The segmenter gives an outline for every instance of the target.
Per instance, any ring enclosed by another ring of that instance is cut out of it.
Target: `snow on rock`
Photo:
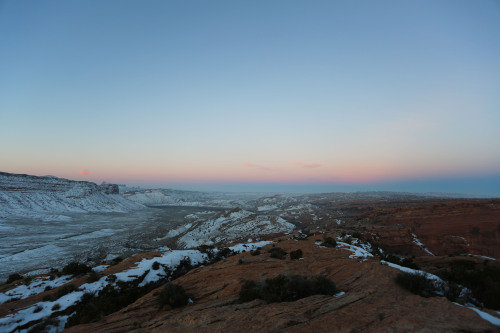
[[[268,211],[275,210],[279,207],[278,206],[274,204],[275,205],[265,205],[257,207],[257,210],[260,211]]]
[[[257,248],[266,246],[266,245],[274,243],[273,241],[259,241],[261,242],[242,244],[238,244],[234,246],[229,247],[229,249],[233,251],[233,252],[240,253],[248,251],[255,251]]]
[[[170,269],[174,269],[180,262],[186,258],[188,258],[193,266],[202,263],[209,258],[207,255],[197,250],[174,250],[165,253],[162,256],[151,259],[144,259],[137,264],[137,266],[126,271],[115,274],[117,278],[117,280],[126,282],[134,280],[147,273],[147,274],[142,281],[139,286],[143,286],[148,283],[156,281],[166,276],[166,273],[161,265],[159,269],[154,270],[152,266],[156,262],[169,268]]]
[[[144,208],[141,204],[127,200],[118,193],[118,186],[111,184],[98,185],[92,182],[80,181],[75,181],[49,176],[41,177],[19,174],[0,172],[0,217],[18,216],[36,218],[46,221],[56,221],[60,220],[67,221],[72,218],[61,214],[68,213],[101,212],[127,212]]]
[[[352,252],[353,254],[348,257],[353,259],[357,258],[370,258],[374,256],[369,252],[369,250],[368,249],[358,246],[357,246],[342,242],[337,242],[338,246],[342,247]]]
[[[63,311],[81,301],[83,295],[87,293],[96,295],[101,290],[110,285],[116,285],[116,282],[110,282],[107,276],[103,276],[98,281],[81,285],[78,290],[67,294],[54,301],[42,301],[8,315],[0,319],[0,332],[7,332],[18,331],[23,332],[26,330],[18,330],[21,326],[50,317],[56,312]],[[167,276],[164,267],[170,269],[174,269],[179,265],[182,260],[189,259],[192,265],[199,265],[205,263],[208,259],[208,255],[197,250],[172,250],[151,259],[144,259],[138,262],[136,266],[124,271],[115,274],[116,280],[126,282],[135,280],[144,277],[138,286],[144,286],[149,283],[157,281]],[[43,278],[34,280],[29,287],[23,286],[10,290],[6,294],[0,293],[0,301],[6,301],[10,299],[9,293],[28,296],[32,295],[31,291],[35,292],[47,285],[59,286],[67,282],[67,275],[51,281]],[[251,251],[271,243],[271,241],[262,241],[260,242],[235,245],[229,248],[234,252],[240,253],[244,251]],[[65,315],[53,318],[58,321],[58,326],[51,326],[51,332],[57,332],[62,331],[69,316]],[[153,265],[156,261],[160,264],[157,270],[153,269]],[[54,309],[55,304],[59,304],[59,308]]]
[[[414,233],[412,233],[413,242],[423,250],[429,254],[433,256],[435,255],[425,247],[423,243],[420,242],[420,241]]]
[[[402,266],[389,262],[382,260],[381,259],[381,263],[386,265],[400,270],[404,272],[415,274],[421,274],[425,275],[427,279],[434,280],[435,282],[439,282],[442,283],[443,281],[442,279],[435,275],[421,270],[412,269],[407,267]]]
[[[55,301],[45,301],[39,302],[27,308],[19,310],[18,312],[6,316],[0,319],[0,331],[5,332],[18,331],[18,327],[22,326],[28,323],[46,318],[52,315],[54,305],[58,304],[61,307],[56,311],[62,311],[80,301],[84,293],[83,291],[76,291],[63,296]]]
[[[218,214],[207,220],[201,219],[189,225],[175,229],[168,234],[171,235],[179,235],[177,242],[179,246],[186,248],[193,248],[202,245],[211,245],[223,242],[229,242],[237,239],[260,236],[261,235],[282,232],[291,232],[295,226],[282,218],[277,216],[259,215],[239,208]]]
[[[92,270],[96,272],[102,272],[107,269],[110,265],[98,265],[100,266],[93,267]]]
[[[62,285],[70,281],[72,277],[68,275],[64,275],[66,276],[57,277],[52,280],[48,277],[39,277],[32,280],[29,284],[25,285],[24,284],[9,290],[4,293],[0,293],[0,304],[4,303],[13,299],[24,299],[30,296],[38,294],[44,292],[48,288],[52,289]]]
[[[488,313],[480,310],[474,307],[470,306],[464,306],[458,303],[454,302],[452,302],[456,305],[470,309],[477,313],[481,318],[487,321],[496,326],[500,326],[500,318],[499,318]],[[499,314],[500,314],[500,311],[495,312]]]

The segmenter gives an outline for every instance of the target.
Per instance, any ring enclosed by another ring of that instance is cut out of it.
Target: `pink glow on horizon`
[[[298,166],[301,166],[303,168],[307,168],[311,169],[314,168],[318,168],[322,165],[318,163],[306,163],[298,161],[299,162],[291,162],[290,164]]]
[[[81,175],[88,175],[91,173],[87,170],[78,170],[77,173]]]

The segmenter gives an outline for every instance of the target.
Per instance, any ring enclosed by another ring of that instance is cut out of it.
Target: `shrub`
[[[219,260],[230,256],[234,254],[234,252],[230,249],[226,247],[225,248],[219,249],[217,252],[216,256],[216,260]]]
[[[154,282],[142,287],[138,287],[139,279],[133,281],[127,282],[120,281],[116,286],[108,285],[105,287],[96,295],[89,293],[83,295],[80,303],[70,309],[74,314],[68,318],[65,328],[80,324],[98,321],[103,317],[119,310],[134,302],[139,298],[161,285],[163,281]]]
[[[244,263],[242,259],[241,258],[238,260],[238,264],[243,264]]]
[[[59,324],[59,320],[55,318],[46,318],[39,322],[33,326],[29,328],[28,333],[43,333],[56,331],[54,330]]]
[[[267,251],[271,254],[270,257],[280,259],[285,259],[285,257],[287,253],[282,249],[278,247],[274,247]]]
[[[324,237],[324,239],[322,243],[321,242],[321,246],[329,247],[332,248],[337,246],[337,242],[331,237]]]
[[[57,303],[53,305],[52,310],[52,311],[56,311],[60,309],[61,308],[60,304]]]
[[[87,283],[92,283],[98,281],[100,278],[98,273],[92,270],[89,274],[87,279]]]
[[[106,281],[110,283],[114,283],[117,279],[116,275],[112,274],[110,276],[109,274],[106,278]]]
[[[188,297],[185,292],[184,288],[180,285],[168,282],[160,293],[159,298],[160,304],[161,306],[168,305],[175,307],[179,307],[184,306],[188,304]]]
[[[302,250],[300,249],[290,252],[290,258],[294,260],[296,260],[302,258],[303,254]]]
[[[338,292],[338,290],[334,282],[330,279],[326,277],[319,275],[320,276],[315,276],[311,278],[311,281],[313,285],[313,288],[316,292],[318,294],[332,295]]]
[[[115,265],[121,262],[122,260],[123,262],[123,258],[119,257],[117,257],[113,259],[112,262],[114,265]]]
[[[258,282],[254,281],[245,281],[239,294],[239,302],[247,302],[256,299],[262,299],[269,303],[274,302],[285,302],[294,301],[306,297],[319,294],[328,295],[333,295],[338,291],[332,280],[322,276],[317,276],[310,279],[296,275],[289,276],[279,275],[278,276]]]
[[[260,298],[260,286],[254,281],[250,280],[246,280],[243,284],[239,294],[239,301],[242,302],[247,302]]]
[[[156,261],[155,261],[152,266],[153,271],[154,270],[158,270],[160,267],[160,263]]]
[[[254,250],[256,251],[252,251],[251,254],[252,256],[256,256],[261,254],[260,250]]]
[[[413,269],[419,270],[421,268],[416,264],[414,263],[412,258],[404,258],[402,259],[395,255],[391,254],[382,254],[381,252],[381,258],[386,261],[389,262],[402,266],[407,267]]]
[[[56,299],[57,299],[65,295],[77,290],[77,287],[73,284],[67,284],[58,289],[57,293],[55,295]]]
[[[23,276],[17,273],[14,273],[9,275],[7,280],[6,283],[8,284],[18,280],[23,279]]]
[[[396,283],[403,288],[408,290],[413,293],[425,297],[429,297],[435,295],[435,287],[433,281],[427,278],[425,274],[416,273],[400,272],[395,279]]]
[[[358,232],[353,232],[352,236],[353,238],[362,239],[362,235]]]
[[[209,253],[213,252],[214,246],[212,245],[201,245],[197,247],[197,250],[203,253],[209,254]]]
[[[43,307],[39,306],[37,306],[33,311],[33,313],[37,313],[43,310]]]
[[[193,268],[192,264],[191,263],[191,259],[188,257],[184,257],[179,263],[176,267],[176,269],[172,272],[171,277],[171,279],[175,279],[179,277],[184,275]]]
[[[485,307],[497,310],[500,310],[500,268],[497,266],[489,265],[482,268],[483,269],[476,268],[476,264],[472,261],[464,260],[459,260],[452,263],[448,269],[443,272],[439,273],[439,275],[450,283],[454,283],[462,285],[471,290],[475,298],[484,304]]]
[[[63,268],[62,273],[65,275],[72,275],[74,276],[83,275],[91,271],[90,267],[84,264],[76,262],[71,262]]]

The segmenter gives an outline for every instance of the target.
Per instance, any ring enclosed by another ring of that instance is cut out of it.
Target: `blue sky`
[[[39,175],[49,174],[74,179],[192,188],[270,189],[276,188],[361,189],[388,189],[414,191],[449,191],[500,196],[500,3],[496,1],[161,1],[0,1],[0,170]]]

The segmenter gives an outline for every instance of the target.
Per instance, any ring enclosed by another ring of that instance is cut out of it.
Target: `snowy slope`
[[[193,248],[204,244],[209,245],[233,241],[241,238],[254,237],[275,233],[284,232],[291,232],[296,227],[279,216],[261,215],[237,208],[216,215],[208,219],[200,215],[197,217],[192,214],[185,217],[192,222],[170,231],[167,237],[177,237],[177,245],[184,248]]]
[[[236,206],[240,207],[246,205],[246,201],[256,196],[256,194],[249,194],[241,193],[237,194],[231,193],[200,192],[194,191],[186,191],[170,189],[151,189],[135,190],[127,191],[126,188],[122,195],[129,200],[150,206],[196,206],[219,207],[223,207],[227,208]]]
[[[41,177],[0,172],[0,217],[18,216],[31,217],[40,217],[49,214],[56,214],[76,212],[126,212],[144,208],[143,205],[126,199],[118,193],[118,186],[110,184],[98,185],[94,183],[81,181],[75,181],[49,176]]]

